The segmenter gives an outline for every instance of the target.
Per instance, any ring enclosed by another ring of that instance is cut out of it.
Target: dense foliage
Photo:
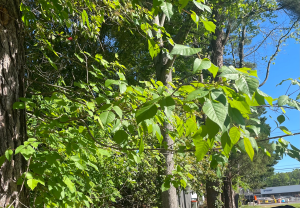
[[[267,178],[266,182],[266,186],[269,187],[283,186],[294,185],[299,185],[300,183],[300,170],[298,169],[296,169],[291,172],[287,172],[277,173],[268,178]]]

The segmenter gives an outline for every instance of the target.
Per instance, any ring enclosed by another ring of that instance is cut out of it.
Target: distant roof
[[[264,194],[271,194],[282,193],[299,192],[300,194],[300,185],[291,185],[289,186],[284,186],[272,187],[268,187],[264,189],[259,190],[262,191],[259,193]]]

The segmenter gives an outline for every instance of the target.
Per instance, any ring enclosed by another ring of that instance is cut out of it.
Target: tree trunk
[[[173,61],[168,60],[166,56],[162,53],[160,53],[155,59],[156,72],[157,80],[160,81],[169,88],[171,88],[171,87],[168,83],[168,82],[172,82],[172,70],[167,70],[172,66],[173,62]],[[178,207],[178,203],[176,189],[171,183],[170,189],[166,191],[162,192],[162,208],[176,208]],[[167,150],[165,150],[161,152],[163,153],[165,157],[165,175],[171,175],[173,170],[174,170],[174,159],[173,161],[174,154]],[[163,137],[163,142],[167,145],[168,149],[173,147],[174,143],[172,139],[168,134],[169,131],[173,131],[173,126],[165,121],[162,131]]]
[[[226,208],[237,208],[235,207],[234,198],[234,192],[232,188],[232,183],[231,178],[230,176],[226,176],[225,178],[224,176],[223,185],[223,190],[224,202],[223,200],[224,206]]]
[[[219,183],[217,182],[215,182],[208,180],[206,184],[207,201],[207,207],[210,208],[215,208],[217,207],[217,203],[216,203],[220,194],[218,191],[216,191],[214,187],[218,187],[219,185]]]
[[[24,97],[24,67],[25,62],[24,45],[24,37],[21,19],[20,4],[21,0],[0,0],[0,156],[4,155],[6,150],[10,149],[14,151],[19,145],[23,144],[26,139],[26,133],[25,110],[13,110],[13,104],[19,100],[19,97]],[[0,168],[0,207],[5,207],[11,204],[16,208],[29,207],[29,193],[24,186],[21,191],[21,186],[16,183],[19,177],[24,173],[27,163],[25,159],[19,154],[17,155],[13,155],[11,161],[6,160]]]

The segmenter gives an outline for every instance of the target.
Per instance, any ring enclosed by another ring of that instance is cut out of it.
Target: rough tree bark
[[[232,180],[230,174],[230,173],[224,177],[223,184],[223,190],[224,202],[223,200],[224,206],[226,208],[237,208],[235,207],[234,198],[234,191],[232,187]]]
[[[156,72],[156,76],[157,80],[162,82],[166,86],[170,89],[173,88],[167,83],[172,81],[172,72],[171,67],[172,67],[176,57],[170,59],[161,51],[154,59],[154,64]],[[162,208],[178,208],[178,201],[176,189],[175,187],[171,185],[170,189],[166,191],[162,192]],[[178,34],[173,38],[174,42],[181,45],[184,41],[191,28],[190,19],[186,18],[186,22],[179,30]],[[174,159],[173,161],[174,153],[168,150],[165,150],[161,152],[165,157],[165,175],[171,175],[174,168]],[[163,142],[168,146],[168,149],[172,149],[174,142],[167,132],[173,131],[173,126],[165,121],[162,131],[163,138]],[[163,15],[160,20],[157,15],[154,19],[154,23],[163,27],[165,20],[165,15]],[[160,44],[160,48],[164,47],[163,41],[161,39]],[[168,47],[169,51],[172,51],[172,46]]]
[[[25,62],[24,47],[24,37],[21,19],[20,4],[22,0],[0,0],[0,156],[4,155],[6,150],[10,149],[14,150],[26,140],[26,133],[25,110],[13,110],[13,103],[19,101],[19,97],[24,97],[24,68],[23,66]],[[11,203],[15,208],[28,207],[29,197],[28,198],[29,193],[24,186],[21,192],[21,185],[17,185],[17,180],[22,173],[24,173],[27,163],[25,159],[20,154],[16,155],[13,155],[11,161],[6,160],[0,168],[0,207],[5,207]]]

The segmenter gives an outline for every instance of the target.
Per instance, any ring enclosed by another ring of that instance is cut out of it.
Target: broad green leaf
[[[230,100],[228,100],[230,104],[231,108],[234,108],[238,110],[243,116],[243,117],[248,118],[249,118],[249,114],[251,114],[250,107],[247,103],[246,101]]]
[[[283,139],[284,138],[279,138],[278,142],[279,140],[279,144],[280,143],[284,145],[284,146],[288,146],[289,142]]]
[[[112,122],[115,118],[115,114],[113,112],[109,111],[105,111],[100,114],[100,119],[103,125],[105,125]]]
[[[30,188],[31,190],[35,190],[34,189],[37,185],[39,182],[38,180],[34,179],[29,179],[28,181],[27,179],[27,184]]]
[[[250,141],[248,138],[244,138],[244,143],[245,149],[247,153],[251,160],[252,161],[253,161],[254,153],[254,151]]]
[[[25,103],[21,102],[15,102],[13,105],[13,109],[24,109],[25,107]]]
[[[216,135],[220,130],[220,128],[218,124],[214,122],[209,118],[207,118],[205,124],[206,129],[203,128],[205,126],[202,126],[202,133],[206,130],[207,134],[208,134],[209,138],[214,138]],[[204,137],[204,135],[201,136]]]
[[[8,161],[10,161],[12,159],[13,151],[10,149],[9,149],[5,151],[5,156]]]
[[[105,87],[108,87],[113,84],[117,84],[120,82],[116,80],[107,79],[105,82]]]
[[[291,135],[293,134],[284,126],[280,126],[279,128],[286,134]]]
[[[289,100],[289,97],[287,95],[283,95],[279,97],[278,100],[278,106],[283,106],[287,104]]]
[[[262,122],[258,119],[252,118],[249,119],[253,121],[257,124],[260,124]]]
[[[258,151],[258,146],[256,141],[255,138],[251,137],[248,138],[254,150],[255,149],[257,153]]]
[[[114,140],[117,144],[122,144],[126,142],[127,142],[128,138],[128,134],[123,130],[118,130],[115,134],[113,138]]]
[[[218,70],[219,68],[213,64],[212,63],[210,68],[208,68],[208,71],[212,73],[214,78],[215,78],[218,72]]]
[[[113,108],[117,115],[122,119],[122,111],[118,106],[114,106]]]
[[[205,69],[209,69],[212,65],[211,61],[210,60],[206,58],[202,59],[196,58],[194,62],[193,69],[193,73],[197,73],[197,72],[202,70]]]
[[[272,104],[273,101],[273,98],[265,93],[258,89],[257,88],[257,93],[264,97],[271,106],[273,106],[273,102]]]
[[[237,125],[245,125],[245,119],[239,110],[235,108],[232,108],[230,105],[229,109],[228,114],[229,112],[229,115],[233,122]]]
[[[260,127],[255,126],[251,125],[250,125],[246,127],[250,129],[255,133],[256,136],[258,136],[260,131]]]
[[[186,101],[190,101],[196,99],[201,98],[207,95],[210,92],[205,88],[198,88],[200,89],[196,89],[196,90],[191,92],[187,97],[185,100]]]
[[[188,56],[193,55],[201,51],[201,48],[190,48],[190,47],[178,44],[175,44],[175,45],[170,54],[173,55],[179,55]]]
[[[182,9],[188,4],[190,0],[179,0],[180,5],[181,3],[180,9]]]
[[[278,120],[279,124],[282,124],[285,120],[285,119],[284,115],[281,115],[277,117],[277,122]]]
[[[211,21],[201,19],[202,22],[206,30],[214,33],[216,28],[216,25]]]
[[[75,184],[66,176],[63,177],[63,182],[66,184],[72,194],[73,193],[76,191]]]
[[[148,40],[148,48],[150,55],[152,58],[152,59],[157,56],[160,51],[160,47],[156,43],[155,41],[151,39],[152,40]]]
[[[168,19],[170,20],[170,18],[171,18],[173,14],[172,7],[172,3],[166,2],[164,2],[160,5],[161,9]]]
[[[229,135],[231,139],[232,145],[236,144],[239,140],[240,138],[240,130],[236,127],[232,127],[229,132]]]
[[[193,2],[200,10],[204,11],[205,10],[211,13],[212,12],[210,7],[201,3],[196,1],[197,0],[193,0]]]
[[[224,132],[222,136],[221,137],[221,142],[223,150],[226,156],[229,157],[229,154],[233,145],[231,141],[231,139],[228,134],[227,132]]]
[[[232,66],[228,67],[222,68],[223,70],[221,74],[220,73],[220,77],[223,77],[230,80],[237,80],[239,77],[239,73],[240,75],[239,71],[238,71],[233,67]]]
[[[221,103],[212,101],[208,99],[207,98],[203,106],[203,111],[213,122],[217,123],[220,127],[221,128],[223,127],[226,117],[228,111],[225,106]]]
[[[153,118],[156,115],[157,111],[157,107],[154,103],[153,105],[146,106],[142,108],[137,111],[135,116],[136,118],[136,120],[138,124],[143,121],[147,119]]]
[[[244,76],[243,76],[236,80],[236,84],[239,90],[243,92],[249,96],[250,99],[252,96],[259,86],[259,81],[255,78]]]
[[[186,122],[185,127],[186,125],[186,135],[185,135],[186,137],[190,135],[192,132],[196,132],[197,130],[197,124],[196,120],[192,119],[194,118],[189,118]]]
[[[200,137],[197,137],[193,139],[195,146],[196,149],[195,154],[196,157],[198,162],[202,160],[208,151],[209,150],[209,146],[207,142]]]
[[[170,189],[170,181],[167,181],[163,183],[161,188],[162,192],[166,191]]]

